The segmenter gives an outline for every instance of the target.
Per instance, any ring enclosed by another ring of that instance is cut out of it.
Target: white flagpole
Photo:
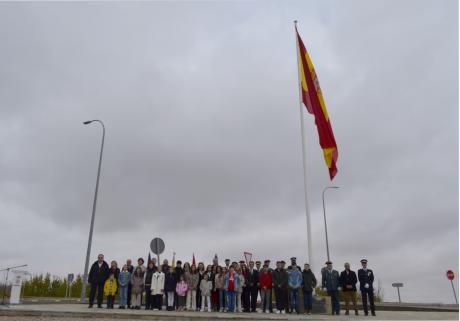
[[[299,67],[299,45],[296,31],[296,46],[297,50],[296,54],[297,58],[298,83],[299,89],[299,101],[300,113],[301,133],[302,149],[303,163],[304,185],[305,210],[306,214],[307,236],[307,247],[308,251],[307,256],[308,263],[309,263],[312,270],[314,269],[312,247],[311,226],[310,213],[309,208],[307,178],[307,165],[306,142],[305,136],[304,113],[305,106],[304,108],[302,101],[302,92]],[[294,20],[295,27],[297,27],[297,20]]]

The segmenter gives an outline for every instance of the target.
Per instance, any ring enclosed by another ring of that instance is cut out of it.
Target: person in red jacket
[[[268,269],[268,265],[264,264],[262,272],[260,275],[260,279],[261,301],[261,305],[264,313],[270,313],[269,308],[270,303],[271,299],[272,285],[272,275],[270,271]]]

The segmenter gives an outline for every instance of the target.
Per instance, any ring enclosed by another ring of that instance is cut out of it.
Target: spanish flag
[[[338,156],[338,151],[331,125],[330,119],[325,105],[322,93],[316,73],[311,60],[296,27],[299,68],[299,75],[301,86],[301,98],[309,113],[314,115],[319,137],[320,146],[322,147],[326,164],[329,170],[330,179],[333,180],[337,172],[336,164]]]

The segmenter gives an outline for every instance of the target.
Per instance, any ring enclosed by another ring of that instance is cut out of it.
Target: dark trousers
[[[200,310],[201,308],[201,303],[202,299],[201,292],[199,288],[199,284],[198,287],[196,291],[196,304],[197,310]]]
[[[164,291],[164,299],[166,303],[167,308],[168,306],[168,291]],[[174,302],[173,305],[174,307]]]
[[[312,309],[312,291],[309,291],[303,290],[303,294],[304,308],[305,311],[311,311]]]
[[[284,288],[282,288],[276,287],[275,290],[276,308],[276,309],[281,311],[285,310],[285,292]]]
[[[244,287],[243,289],[242,298],[242,304],[244,312],[249,312],[250,310],[250,290],[248,287]]]
[[[153,309],[155,309],[162,310],[163,296],[162,294],[157,294],[159,295],[154,295],[152,296],[153,300]]]
[[[97,290],[97,305],[100,306],[102,305],[103,299],[103,293],[104,283],[91,283],[91,286],[89,298],[89,305],[92,306],[93,306],[94,302],[94,300]]]
[[[269,291],[271,292],[270,295],[269,308],[269,312],[272,313],[273,311],[273,290]]]
[[[146,310],[154,308],[153,307],[152,302],[152,298],[150,285],[146,285],[145,288],[145,308]]]
[[[256,308],[257,298],[259,291],[258,287],[256,286],[254,286],[249,288],[249,295],[248,297],[250,302],[250,306],[251,312],[256,312]]]
[[[327,291],[328,295],[331,297],[332,313],[333,314],[340,314],[340,307],[339,296],[339,292],[338,290],[336,291]]]
[[[365,291],[361,291],[362,296],[362,300],[363,308],[365,314],[368,315],[368,305],[367,303],[369,297],[369,302],[372,315],[373,314],[375,314],[374,295],[373,290],[367,290]]]
[[[128,307],[131,307],[131,292],[132,286],[129,282],[127,289],[127,303]]]
[[[108,296],[107,297],[107,308],[113,308],[115,299],[115,296],[110,295]]]

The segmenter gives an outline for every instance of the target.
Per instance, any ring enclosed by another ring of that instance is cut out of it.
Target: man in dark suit
[[[89,298],[89,308],[93,308],[94,300],[97,290],[97,302],[98,308],[102,308],[103,296],[104,284],[106,280],[109,276],[109,268],[108,264],[104,261],[104,257],[103,253],[98,255],[98,260],[92,264],[88,277],[88,282],[91,286]]]
[[[374,293],[373,284],[374,280],[374,276],[373,271],[367,268],[367,262],[366,258],[361,260],[362,268],[358,270],[358,277],[360,284],[360,289],[362,296],[362,301],[364,312],[367,317],[368,313],[368,308],[367,301],[369,298],[369,302],[372,316],[375,316]]]
[[[353,308],[355,311],[355,315],[358,315],[358,312],[356,298],[356,294],[357,288],[356,290],[357,277],[355,272],[350,269],[350,263],[344,263],[345,270],[341,272],[339,280],[340,286],[343,290],[345,301],[345,308],[346,310],[345,315],[349,315],[349,304],[351,300],[353,304]]]
[[[129,309],[131,306],[131,295],[132,285],[130,280],[128,284],[127,297],[127,303]],[[126,263],[126,264],[128,267],[128,272],[132,275],[134,271],[134,267],[132,264],[132,260],[130,259],[128,259]]]
[[[244,300],[247,304],[248,306],[244,307],[246,311],[256,312],[256,305],[259,288],[259,271],[257,271],[254,267],[254,263],[255,262],[251,261],[249,263],[249,267],[247,275],[246,286],[248,287],[247,296],[246,300]]]

